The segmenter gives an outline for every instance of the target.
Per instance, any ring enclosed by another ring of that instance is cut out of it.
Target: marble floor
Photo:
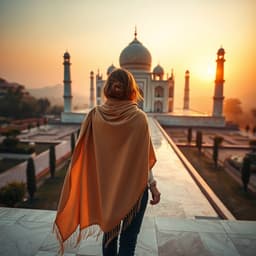
[[[164,256],[171,255],[176,256],[187,255],[191,256],[196,255],[228,255],[232,256],[245,255],[256,255],[256,222],[250,221],[224,220],[219,219],[217,214],[189,174],[186,169],[161,132],[153,119],[149,118],[149,123],[152,139],[158,160],[153,169],[154,175],[158,183],[159,188],[162,194],[160,203],[155,206],[148,206],[146,212],[141,231],[139,235],[136,251],[137,256],[159,255]],[[7,208],[1,207],[0,212],[0,256],[25,256],[29,255],[44,256],[50,256],[57,255],[58,249],[58,243],[52,231],[52,225],[56,211]],[[84,256],[101,255],[101,236],[97,241],[91,238],[83,241],[75,248],[67,248],[65,252],[66,256]]]
[[[139,235],[136,251],[136,256],[187,256],[201,255],[206,256],[220,255],[227,256],[254,256],[256,251],[256,222],[248,221],[233,221],[214,219],[184,219],[173,217],[152,217],[146,216],[143,222],[142,229]],[[56,212],[54,211],[5,208],[0,208],[0,256],[49,256],[58,255],[58,243],[52,231],[52,225]],[[92,238],[83,241],[75,248],[67,248],[64,255],[69,256],[84,256],[101,255],[101,236],[97,241]]]

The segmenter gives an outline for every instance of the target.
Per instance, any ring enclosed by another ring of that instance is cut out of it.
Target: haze
[[[256,28],[256,0],[186,0],[174,1],[166,0],[150,1],[90,0],[60,1],[0,0],[0,28],[1,32],[0,49],[1,62],[0,77],[23,84],[30,88],[40,87],[62,83],[63,77],[62,55],[66,50],[70,51],[72,64],[71,69],[73,91],[80,94],[89,94],[89,73],[92,69],[96,73],[98,68],[106,79],[106,69],[112,64],[119,67],[119,54],[133,39],[134,27],[137,26],[138,38],[149,50],[152,56],[152,68],[158,64],[163,66],[166,73],[170,73],[173,67],[175,76],[175,94],[174,103],[175,107],[182,107],[184,84],[184,73],[188,69],[191,75],[190,84],[191,108],[206,112],[211,111],[215,75],[216,59],[216,52],[221,45],[226,52],[224,95],[228,98],[240,98],[244,109],[255,107],[256,83]]]

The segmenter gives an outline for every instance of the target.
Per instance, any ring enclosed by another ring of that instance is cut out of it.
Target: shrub
[[[192,140],[192,128],[190,128],[192,127],[188,128],[188,132],[187,137],[188,143],[190,144]]]
[[[80,130],[79,128],[77,131],[77,138],[79,138]]]
[[[51,145],[49,151],[49,159],[50,173],[52,178],[54,178],[55,174],[56,165],[56,161],[55,146],[53,145]]]
[[[256,140],[254,139],[255,140],[251,140],[250,139],[249,144],[252,150],[256,150]]]
[[[37,188],[36,187],[36,182],[35,169],[34,162],[33,158],[29,158],[27,162],[27,167],[26,171],[27,177],[27,188],[31,201],[34,197],[34,193],[35,193]]]
[[[15,137],[20,134],[20,131],[17,129],[11,129],[13,128],[9,129],[6,131],[1,132],[1,135],[8,137]]]
[[[26,190],[25,185],[24,183],[16,182],[12,182],[5,186],[0,189],[0,202],[7,206],[12,207],[16,204],[16,203],[21,202],[25,195]]]
[[[75,135],[73,132],[71,135],[71,148],[72,154],[74,152],[75,146]]]
[[[243,184],[244,190],[246,193],[248,185],[250,178],[251,170],[250,172],[251,162],[250,157],[246,155],[243,160],[243,162],[241,170],[241,177]]]
[[[0,145],[0,152],[3,153],[9,153],[26,154],[31,154],[35,152],[35,147],[30,145],[27,145],[22,143],[18,143],[14,146],[7,146],[3,143],[1,144]],[[10,137],[9,139],[11,139]]]
[[[4,146],[9,148],[9,147],[13,148],[14,147],[18,144],[19,141],[20,140],[14,137],[8,137],[4,139],[2,143]]]
[[[216,169],[218,164],[218,159],[219,147],[221,144],[223,140],[223,137],[219,136],[215,136],[214,138],[213,147],[213,158],[215,165]]]
[[[196,145],[199,151],[201,152],[202,144],[202,131],[197,131],[196,134]]]

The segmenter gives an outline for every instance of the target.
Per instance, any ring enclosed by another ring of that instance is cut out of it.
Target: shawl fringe
[[[78,246],[80,244],[81,240],[86,240],[90,237],[95,238],[96,242],[97,241],[100,235],[104,233],[103,232],[97,224],[81,229],[78,227],[76,230],[67,240],[63,241],[63,239],[59,230],[58,226],[55,224],[54,224],[52,232],[55,233],[56,239],[58,240],[60,248],[58,252],[59,255],[63,255],[64,254],[64,250],[68,248],[74,248]]]
[[[136,203],[130,211],[124,218],[115,228],[110,231],[106,233],[106,241],[104,245],[105,249],[108,246],[111,241],[119,235],[120,231],[120,230],[124,231],[128,228],[132,221],[136,216],[139,211],[140,211],[142,198],[144,193],[144,190],[143,192],[139,198]]]

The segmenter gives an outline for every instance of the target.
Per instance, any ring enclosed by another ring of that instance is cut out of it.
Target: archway
[[[155,89],[155,97],[163,97],[164,92],[162,87],[161,86],[157,86]]]
[[[138,107],[143,110],[143,108],[144,100],[140,100],[139,102],[138,100]],[[144,94],[142,89],[140,87],[139,90],[142,97],[144,97]]]
[[[163,112],[163,105],[161,101],[156,101],[154,105],[154,112],[161,113],[159,112]]]

